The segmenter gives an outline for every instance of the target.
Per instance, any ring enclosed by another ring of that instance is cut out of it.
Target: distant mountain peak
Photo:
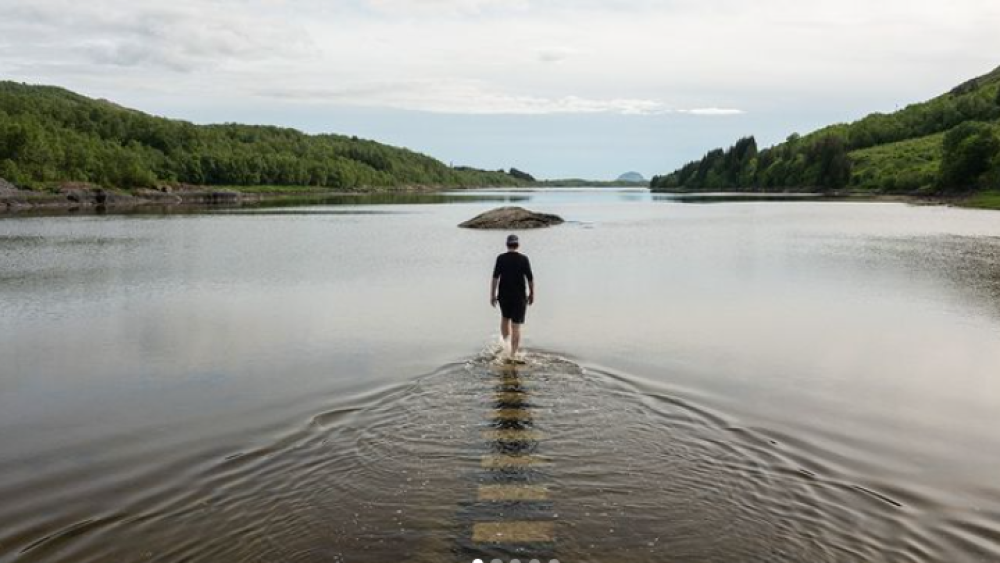
[[[616,181],[627,182],[643,183],[647,182],[646,178],[641,174],[635,171],[631,171],[623,174],[618,177]]]

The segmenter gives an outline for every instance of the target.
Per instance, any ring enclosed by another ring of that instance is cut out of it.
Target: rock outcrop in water
[[[477,229],[495,229],[512,230],[542,228],[560,224],[564,222],[562,218],[556,215],[534,212],[517,206],[509,206],[488,211],[460,224],[459,227]]]

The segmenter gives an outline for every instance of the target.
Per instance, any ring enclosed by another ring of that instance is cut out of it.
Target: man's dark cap
[[[515,234],[510,234],[507,238],[506,242],[507,246],[512,246],[519,245],[519,239],[517,235]]]

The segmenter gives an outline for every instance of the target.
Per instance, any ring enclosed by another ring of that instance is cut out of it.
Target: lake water
[[[962,562],[1000,561],[1000,213],[888,203],[699,199],[691,202],[638,190],[596,190],[490,191],[395,198],[350,197],[315,206],[218,210],[199,213],[3,218],[0,230],[0,562],[423,562],[530,559],[582,562]],[[524,328],[528,365],[511,368],[495,363],[499,316],[488,304],[489,275],[506,233],[459,230],[455,224],[507,201],[563,215],[566,226],[522,233],[522,249],[532,260],[539,291]]]

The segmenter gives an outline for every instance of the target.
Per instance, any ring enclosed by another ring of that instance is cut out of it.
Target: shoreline
[[[130,191],[105,189],[94,185],[68,183],[57,191],[0,190],[0,217],[43,215],[50,216],[96,213],[140,213],[193,212],[206,209],[219,209],[279,203],[319,204],[328,199],[357,196],[423,194],[447,190],[469,190],[482,188],[478,186],[444,186],[418,185],[342,190],[301,186],[163,186],[158,189],[142,188]],[[727,196],[751,201],[757,198],[784,197],[826,201],[902,203],[913,205],[942,205],[970,209],[1000,210],[1000,192],[988,192],[952,197],[899,194],[878,194],[855,192],[829,194],[798,192],[721,192],[649,190],[653,193],[675,195],[681,198]],[[528,189],[549,189],[544,186],[523,186]]]
[[[694,198],[712,196],[730,196],[734,198],[746,198],[747,202],[758,198],[762,199],[787,197],[793,199],[821,201],[903,203],[911,205],[938,205],[969,209],[1000,210],[1000,192],[983,192],[953,196],[901,194],[882,194],[863,192],[841,192],[826,194],[815,192],[744,192],[706,191],[678,191],[651,189],[651,193],[674,195],[683,198]]]
[[[57,191],[47,192],[21,189],[0,191],[0,217],[23,215],[71,215],[81,213],[109,213],[188,211],[216,208],[225,208],[283,202],[321,203],[324,199],[385,194],[415,194],[435,192],[446,189],[473,189],[450,186],[428,186],[418,185],[356,190],[344,190],[291,186],[256,186],[244,187],[222,186],[195,186],[165,187],[160,189],[144,188],[131,191],[106,189],[91,185],[79,186],[72,185]]]

